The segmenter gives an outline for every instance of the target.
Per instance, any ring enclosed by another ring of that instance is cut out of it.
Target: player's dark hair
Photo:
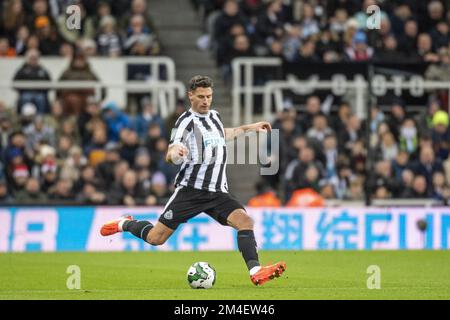
[[[189,82],[189,91],[193,91],[200,87],[205,88],[213,88],[213,82],[211,78],[207,76],[204,76],[199,75],[192,77]]]

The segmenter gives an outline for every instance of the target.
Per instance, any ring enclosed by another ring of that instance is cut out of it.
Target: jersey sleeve
[[[189,136],[192,131],[193,120],[191,118],[187,117],[183,119],[182,119],[174,126],[176,127],[172,129],[169,143],[169,147],[171,145],[180,144],[185,145],[187,140]]]

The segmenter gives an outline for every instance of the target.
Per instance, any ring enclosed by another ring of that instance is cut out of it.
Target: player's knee
[[[152,245],[154,246],[158,246],[164,244],[166,240],[164,237],[158,236],[150,236],[150,234],[147,238],[147,242]]]
[[[253,219],[244,212],[243,213],[240,217],[237,224],[238,230],[253,230],[254,224],[254,223]]]

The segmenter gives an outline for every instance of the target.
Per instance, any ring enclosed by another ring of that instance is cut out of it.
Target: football
[[[210,264],[206,262],[196,262],[190,266],[187,273],[187,279],[189,284],[191,288],[196,289],[208,289],[212,288],[215,283],[216,277],[216,272],[214,268]]]

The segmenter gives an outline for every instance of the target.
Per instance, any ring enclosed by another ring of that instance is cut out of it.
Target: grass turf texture
[[[238,252],[138,252],[104,253],[14,253],[0,254],[0,299],[181,299],[358,299],[450,299],[450,251],[265,251],[261,251],[260,256],[262,262],[269,263],[284,260],[287,264],[287,269],[283,276],[256,288],[250,281],[244,262]],[[187,282],[186,273],[190,265],[197,261],[208,261],[217,271],[217,280],[215,286],[208,290],[195,290],[190,288]],[[366,281],[369,276],[366,272],[368,265],[378,265],[381,269],[381,290],[367,290]],[[68,265],[78,265],[81,269],[81,290],[68,290],[65,283],[70,275],[66,272]]]

